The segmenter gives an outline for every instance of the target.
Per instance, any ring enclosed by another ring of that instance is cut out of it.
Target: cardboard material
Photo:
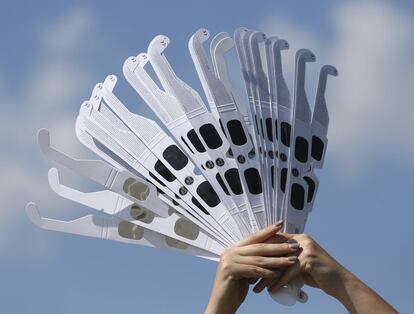
[[[188,48],[204,92],[206,103],[198,92],[179,78],[166,57],[170,39],[164,35],[158,35],[150,43],[147,51],[128,58],[123,64],[123,74],[131,86],[158,118],[158,122],[138,114],[139,108],[125,106],[114,92],[118,77],[110,75],[101,83],[96,84],[87,100],[81,103],[74,129],[79,141],[101,159],[89,160],[74,158],[52,145],[49,130],[41,129],[38,134],[39,147],[47,158],[102,186],[102,191],[84,192],[61,183],[61,174],[57,168],[51,168],[48,173],[49,185],[58,196],[92,209],[95,212],[70,221],[42,217],[35,203],[31,202],[26,205],[26,213],[34,224],[44,229],[138,245],[167,249],[217,261],[224,249],[236,243],[242,238],[281,219],[285,221],[284,232],[302,233],[315,202],[320,183],[315,170],[323,167],[328,143],[329,116],[325,96],[328,75],[337,76],[337,71],[333,66],[325,65],[321,68],[313,112],[309,104],[305,90],[306,64],[316,59],[311,51],[303,48],[296,52],[294,82],[292,97],[284,78],[281,54],[290,47],[286,40],[242,27],[235,31],[233,39],[228,33],[222,32],[213,37],[208,50],[207,45],[210,35],[207,29],[199,29],[189,39]],[[297,279],[291,282],[271,297],[281,304],[288,305],[307,301],[307,294],[302,290],[303,282]],[[232,51],[237,53],[245,90],[238,90],[232,80],[232,68],[229,58]]]

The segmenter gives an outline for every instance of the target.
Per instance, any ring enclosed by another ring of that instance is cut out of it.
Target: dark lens
[[[230,194],[222,178],[218,172],[216,175],[216,179],[225,193],[225,194],[230,195]]]
[[[208,206],[213,207],[217,206],[220,202],[220,200],[218,196],[208,181],[204,181],[199,185],[197,189],[197,193],[204,201],[204,202],[208,204]]]
[[[308,142],[305,138],[298,136],[297,138],[296,136],[295,147],[295,158],[299,161],[303,163],[307,162],[308,158]]]
[[[238,169],[234,168],[230,169],[225,172],[225,178],[229,185],[231,189],[234,194],[239,195],[243,193],[243,191],[239,175]]]
[[[210,149],[215,149],[219,148],[222,144],[222,140],[219,135],[218,133],[212,124],[206,124],[200,127],[200,133],[207,145]]]
[[[155,165],[154,168],[161,176],[169,182],[171,182],[175,180],[176,178],[165,166],[162,162],[158,160]]]
[[[190,130],[187,134],[188,139],[189,139],[192,144],[196,149],[197,151],[201,153],[206,152],[206,150],[202,143],[200,139],[194,130]]]
[[[312,158],[318,161],[320,161],[321,160],[323,155],[324,145],[323,141],[318,137],[317,136],[313,136],[312,139],[312,143],[311,152]]]
[[[261,178],[259,173],[257,169],[253,168],[248,168],[250,169],[246,169],[244,173],[245,177],[250,193],[254,194],[258,194],[262,193],[262,189]]]
[[[283,193],[285,193],[286,186],[287,174],[287,170],[289,169],[285,168],[282,168],[281,171],[280,184],[280,188]]]
[[[263,138],[265,138],[264,128],[263,125],[263,121],[261,117],[260,120],[260,124],[261,130],[262,134],[261,132]]]
[[[274,188],[275,178],[274,171],[274,167],[272,164],[271,169],[271,180],[272,188]]]
[[[289,123],[283,122],[282,122],[280,126],[281,128],[281,140],[282,142],[285,146],[290,147],[291,130],[291,126]]]
[[[210,215],[208,211],[202,206],[200,202],[198,202],[196,198],[193,196],[191,200],[192,200],[193,204],[199,208],[204,214],[209,215]]]
[[[275,132],[276,140],[278,140],[278,124],[276,119],[275,121]]]
[[[291,204],[294,208],[298,210],[302,210],[304,208],[304,204],[305,192],[304,188],[300,185],[296,183],[295,182],[292,186],[291,191]]]
[[[230,120],[227,124],[227,128],[229,132],[232,142],[236,145],[244,145],[247,141],[247,139],[241,123],[240,121],[236,120]]]
[[[273,142],[272,124],[272,120],[271,118],[267,118],[266,121],[266,126],[267,136],[269,141]]]
[[[180,170],[184,168],[187,164],[188,163],[188,159],[186,155],[184,155],[182,151],[175,145],[171,145],[165,149],[163,153],[163,156],[170,165],[176,170]]]
[[[308,185],[308,189],[307,202],[310,203],[313,199],[315,191],[316,185],[314,181],[309,177],[307,176],[303,176],[304,180],[306,181]]]

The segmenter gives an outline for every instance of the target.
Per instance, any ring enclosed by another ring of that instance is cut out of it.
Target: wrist
[[[350,313],[354,313],[353,308],[354,308],[353,303],[354,296],[362,293],[366,288],[365,284],[360,281],[356,276],[349,271],[344,268],[340,273],[340,279],[334,293],[331,295],[335,298],[340,302],[347,308]]]
[[[348,290],[353,288],[357,283],[358,279],[349,271],[343,267],[341,265],[337,271],[337,277],[334,284],[333,285],[334,289],[329,294],[333,297],[337,299],[342,299],[346,295]]]
[[[235,313],[240,306],[243,301],[244,297],[242,295],[244,289],[240,285],[239,281],[219,270],[216,277],[208,304],[205,312],[210,314],[215,313],[230,313]]]

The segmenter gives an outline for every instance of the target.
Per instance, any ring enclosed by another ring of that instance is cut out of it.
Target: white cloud
[[[65,201],[53,197],[47,183],[47,166],[52,165],[43,160],[36,143],[36,130],[41,127],[49,127],[53,132],[54,137],[64,141],[64,148],[75,153],[81,151],[81,145],[77,142],[74,129],[75,114],[81,100],[88,97],[88,89],[94,73],[94,66],[80,66],[79,60],[88,58],[82,54],[82,50],[97,51],[99,45],[96,40],[95,20],[93,14],[86,10],[75,10],[46,25],[39,33],[39,52],[32,54],[38,56],[32,61],[33,67],[26,70],[25,81],[21,90],[14,95],[6,95],[8,81],[0,74],[0,101],[3,107],[0,121],[7,131],[0,135],[0,144],[6,148],[0,156],[0,162],[6,166],[2,170],[2,179],[0,185],[0,252],[6,250],[8,255],[19,254],[18,241],[24,238],[24,243],[30,242],[30,247],[35,247],[39,250],[30,250],[26,252],[36,258],[44,258],[50,246],[46,243],[50,239],[37,236],[33,229],[15,232],[22,224],[25,201],[34,200],[44,207],[54,210]]]
[[[262,24],[268,34],[277,34],[293,43],[294,48],[299,48],[298,41],[315,51],[320,62],[330,62],[338,68],[340,77],[331,79],[328,84],[327,100],[330,110],[331,122],[329,134],[330,141],[329,156],[341,165],[344,174],[354,175],[380,157],[389,158],[398,153],[399,158],[412,158],[414,154],[414,129],[411,122],[414,112],[412,97],[412,89],[414,81],[414,62],[410,53],[414,47],[414,38],[411,33],[414,28],[413,17],[401,9],[387,2],[376,1],[352,2],[354,1],[335,6],[331,14],[331,24],[332,40],[326,42],[312,29],[301,24],[296,24],[283,18],[273,17]],[[316,85],[316,73],[310,73],[309,79],[313,81],[312,86]]]
[[[74,9],[65,15],[60,20],[56,20],[52,28],[50,25],[45,26],[40,33],[40,39],[43,45],[44,53],[53,55],[51,57],[70,57],[80,49],[84,49],[87,47],[91,47],[94,42],[90,42],[91,37],[96,33],[96,24],[95,17],[91,12],[84,9]]]

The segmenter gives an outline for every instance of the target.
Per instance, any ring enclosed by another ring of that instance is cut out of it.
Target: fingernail
[[[296,256],[289,256],[288,259],[288,261],[293,262],[297,262],[298,261],[298,257]]]
[[[295,242],[293,243],[289,243],[288,241],[288,245],[290,249],[295,249],[295,250],[299,248],[300,247],[299,243]]]
[[[275,223],[275,227],[281,227],[279,226],[283,225],[284,221],[283,220],[279,220],[279,221]]]

